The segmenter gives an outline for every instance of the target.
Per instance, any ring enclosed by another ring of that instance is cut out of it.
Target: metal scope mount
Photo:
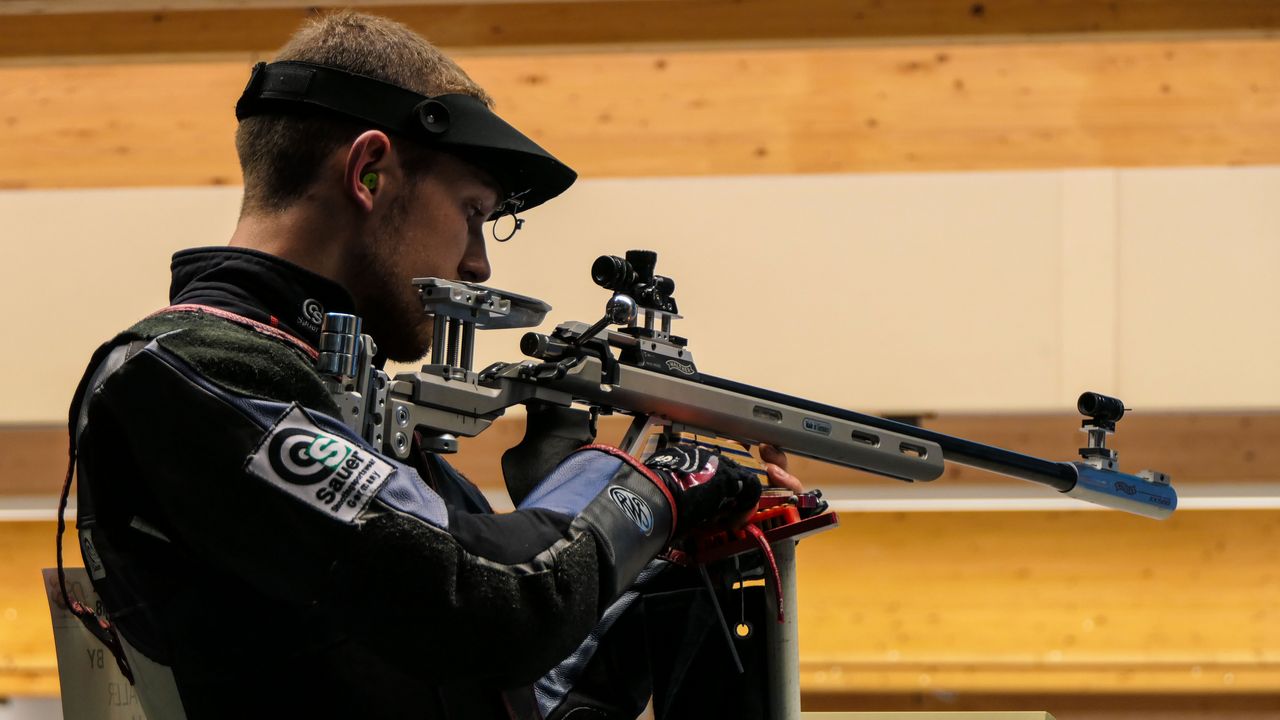
[[[658,254],[652,251],[632,250],[623,258],[607,255],[599,257],[591,267],[592,282],[615,293],[607,302],[605,316],[591,326],[581,322],[563,322],[549,335],[530,332],[521,340],[521,352],[545,362],[534,371],[539,379],[560,379],[581,361],[585,352],[601,361],[606,384],[615,384],[619,366],[629,366],[689,379],[697,379],[698,372],[685,338],[672,334],[673,321],[680,319],[674,297],[675,280],[654,273]],[[609,324],[624,326],[615,331],[604,332]],[[620,352],[615,361],[610,348],[615,348]]]
[[[1093,392],[1085,392],[1080,395],[1077,402],[1077,410],[1086,417],[1081,423],[1081,431],[1087,433],[1087,447],[1078,449],[1084,464],[1100,470],[1119,473],[1118,452],[1107,446],[1107,437],[1116,433],[1116,424],[1123,416],[1127,409],[1122,401],[1116,398]],[[1165,473],[1155,470],[1145,469],[1138,472],[1137,476],[1145,481],[1165,486],[1170,484],[1169,476]]]

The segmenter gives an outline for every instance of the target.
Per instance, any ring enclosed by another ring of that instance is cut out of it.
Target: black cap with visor
[[[492,112],[481,100],[466,94],[447,94],[429,97],[377,79],[318,64],[294,61],[255,64],[249,82],[236,105],[236,119],[266,114],[291,114],[328,110],[458,156],[490,174],[502,189],[503,197],[490,219],[495,220],[539,205],[564,192],[576,179],[578,174]]]

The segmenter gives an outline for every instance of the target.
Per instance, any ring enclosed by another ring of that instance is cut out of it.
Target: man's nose
[[[482,283],[488,280],[491,274],[491,269],[483,244],[476,250],[472,250],[465,254],[459,266],[459,277],[463,280],[469,282]]]

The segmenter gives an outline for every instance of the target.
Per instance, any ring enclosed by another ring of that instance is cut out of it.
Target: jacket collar
[[[314,347],[318,346],[321,323],[327,312],[354,313],[354,303],[349,293],[334,281],[273,255],[245,248],[216,247],[183,250],[172,256],[171,304],[200,304],[226,310],[277,328],[297,337]]]

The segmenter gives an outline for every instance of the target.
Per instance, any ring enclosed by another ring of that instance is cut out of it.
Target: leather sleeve
[[[666,543],[673,528],[672,499],[658,478],[626,455],[602,447],[576,452],[533,491],[516,512],[484,519],[451,517],[442,500],[408,467],[380,455],[333,417],[292,404],[238,394],[214,382],[167,348],[163,335],[132,357],[92,395],[88,414],[94,442],[109,445],[120,472],[145,493],[157,516],[146,519],[189,556],[237,576],[275,600],[320,611],[341,632],[360,639],[390,660],[419,670],[435,684],[460,679],[510,686],[530,682],[571,652],[588,633],[601,614]],[[103,463],[97,463],[96,485],[105,486]]]

